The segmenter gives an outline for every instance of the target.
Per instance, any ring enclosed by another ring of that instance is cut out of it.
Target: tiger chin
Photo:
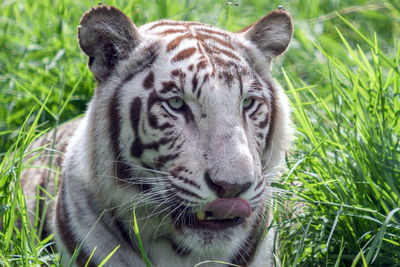
[[[231,33],[203,23],[161,20],[138,27],[118,9],[105,5],[99,5],[86,12],[82,17],[78,31],[79,46],[88,57],[88,65],[98,84],[84,117],[62,125],[57,132],[55,148],[66,154],[56,154],[55,165],[63,167],[56,205],[51,205],[46,218],[46,229],[55,233],[56,245],[66,265],[78,246],[76,265],[83,266],[89,261],[89,266],[96,266],[114,250],[115,252],[107,262],[106,266],[145,266],[133,228],[135,216],[144,250],[153,266],[192,266],[205,261],[204,266],[221,266],[217,261],[244,266],[273,266],[280,261],[274,251],[275,233],[273,229],[267,230],[272,218],[270,211],[273,190],[270,185],[279,175],[279,169],[289,145],[291,132],[288,103],[282,89],[275,84],[270,73],[271,61],[286,51],[292,38],[293,28],[290,14],[282,9],[273,11],[253,24],[236,33]],[[24,172],[24,190],[30,192],[33,184],[43,172]],[[48,136],[39,141],[43,145]]]

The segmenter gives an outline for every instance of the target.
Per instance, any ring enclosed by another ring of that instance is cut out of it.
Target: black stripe
[[[168,161],[173,160],[179,157],[179,153],[174,153],[176,154],[163,155],[159,155],[156,161],[156,168],[159,169],[160,169],[160,167],[164,166]]]
[[[198,82],[197,76],[196,72],[193,76],[192,81],[192,92],[195,92],[197,88]]]
[[[134,67],[135,71],[130,73],[122,79],[122,82],[116,87],[113,95],[110,102],[109,107],[109,129],[111,142],[114,152],[116,160],[121,153],[120,152],[119,142],[120,132],[120,121],[119,108],[120,104],[119,100],[121,88],[138,74],[151,67],[158,57],[157,48],[157,43],[153,43],[145,49],[147,52],[143,59],[136,62]]]
[[[249,266],[254,259],[255,254],[258,246],[262,240],[263,236],[267,229],[267,225],[263,223],[263,216],[266,211],[264,206],[264,212],[260,212],[257,218],[256,223],[252,226],[246,239],[242,242],[243,244],[240,249],[232,259],[230,262],[237,265],[242,266]],[[269,264],[266,266],[270,266]]]
[[[148,75],[146,77],[143,82],[143,87],[146,89],[152,89],[154,86],[154,74],[151,70]]]
[[[264,115],[266,115],[263,121],[261,121],[258,125],[258,127],[262,129],[268,126],[270,121],[271,116],[271,112],[268,113]]]
[[[186,188],[181,187],[170,181],[173,188],[177,190],[177,192],[181,193],[188,196],[200,199],[200,200],[204,200],[204,198],[199,195],[198,194],[186,189]],[[175,197],[179,197],[177,194]],[[187,200],[185,199],[185,201],[189,201]]]
[[[157,96],[156,92],[153,91],[149,96],[147,103],[147,117],[150,128],[151,127],[155,129],[158,129],[162,131],[173,127],[173,125],[167,122],[160,125],[159,126],[158,119],[158,113],[157,115],[153,114],[151,110],[153,106],[161,102],[162,100],[161,98]]]
[[[108,228],[110,233],[112,233],[119,236],[128,244],[132,246],[133,250],[137,255],[137,256],[141,257],[141,254],[139,250],[131,238],[131,233],[127,232],[125,227],[123,223],[119,220],[118,221],[118,216],[115,211],[116,210],[111,210],[109,216],[111,218],[107,218],[107,217],[103,215],[107,219],[109,227]],[[109,214],[104,214],[107,215]]]
[[[229,37],[229,34],[228,34],[224,32],[217,31],[206,28],[200,28],[199,31],[204,32],[209,34],[213,34],[220,35],[222,37]]]
[[[124,83],[121,83],[115,90],[110,102],[109,107],[109,129],[111,142],[114,152],[115,157],[119,157],[117,156],[120,155],[119,139],[120,133],[120,124],[119,107],[120,105],[119,100],[119,96],[120,90]]]
[[[271,140],[274,130],[275,123],[277,111],[278,112],[278,106],[276,96],[275,98],[276,93],[276,89],[274,88],[272,83],[268,81],[266,81],[268,85],[268,87],[271,92],[271,98],[269,108],[269,128],[268,133],[266,137],[266,142],[267,146],[271,146]]]
[[[136,96],[132,102],[130,106],[130,114],[131,126],[132,126],[135,137],[135,139],[131,146],[130,153],[133,157],[140,157],[140,156],[143,152],[143,145],[139,136],[139,132],[138,128],[139,126],[142,109],[142,102],[140,98]]]
[[[193,181],[186,178],[180,175],[180,173],[184,172],[185,173],[191,173],[193,172],[188,172],[190,171],[186,168],[182,166],[179,166],[174,169],[170,171],[171,176],[174,178],[176,178],[182,181],[186,184],[190,184],[190,185],[195,187],[199,189],[201,189],[200,185],[199,185]]]
[[[170,52],[172,50],[176,49],[184,39],[192,39],[194,38],[193,35],[189,33],[185,33],[185,34],[179,36],[174,39],[168,43],[168,44],[166,48],[166,52]]]
[[[184,60],[189,58],[194,54],[196,53],[197,49],[193,47],[189,48],[187,48],[181,51],[171,59],[171,62],[176,62]]]
[[[218,43],[226,48],[231,49],[229,50],[234,50],[234,47],[228,42],[220,38],[218,38],[214,36],[207,34],[197,33],[196,35],[196,39],[197,39],[203,43],[206,43],[203,41],[208,40],[212,40]],[[203,46],[205,46],[204,44]]]
[[[191,255],[192,253],[192,251],[186,247],[184,248],[183,248],[179,246],[172,240],[170,240],[171,244],[172,247],[174,251],[178,256],[183,257],[187,257]]]
[[[56,211],[56,222],[58,229],[60,235],[63,243],[67,247],[68,252],[71,256],[74,252],[76,247],[77,247],[81,244],[71,228],[67,225],[71,220],[70,215],[66,206],[65,193],[65,186],[62,184],[60,189]],[[91,253],[83,243],[76,259],[77,266],[85,266],[85,265],[89,258]],[[98,266],[99,263],[95,262],[95,258],[94,260],[93,256],[88,265],[88,266],[93,267]]]
[[[116,88],[111,100],[109,110],[109,128],[111,143],[114,151],[114,155],[116,160],[115,165],[116,174],[118,182],[122,182],[120,181],[127,178],[132,177],[129,166],[125,162],[121,155],[119,140],[120,136],[120,127],[121,122],[120,121],[119,108],[120,104],[119,99],[119,95],[121,87],[126,83],[124,81]],[[129,79],[132,79],[134,77],[129,76]]]
[[[209,75],[208,73],[204,75],[202,82],[197,91],[196,95],[197,99],[199,99],[201,94],[201,90],[203,87],[205,83],[209,81]]]
[[[258,103],[258,105],[254,110],[254,111],[249,114],[249,117],[252,118],[253,118],[253,117],[259,110],[263,105],[260,103]],[[253,100],[254,102],[257,100]],[[250,107],[247,108],[250,109]]]
[[[173,92],[178,93],[182,91],[178,88],[178,87],[174,81],[167,81],[162,83],[162,89],[160,91],[161,94],[165,94],[169,92]]]
[[[179,180],[180,180],[186,184],[188,184],[199,189],[201,189],[201,187],[193,181],[190,180],[182,176],[178,175],[179,176],[172,176],[175,178]]]
[[[252,201],[256,199],[262,195],[263,195],[265,191],[265,186],[258,194],[250,199],[248,200],[251,201]],[[259,187],[259,186],[263,185],[262,183],[258,185],[257,185],[255,189],[256,191]]]

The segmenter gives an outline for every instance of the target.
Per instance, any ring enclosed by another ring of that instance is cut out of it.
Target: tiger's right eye
[[[254,99],[250,97],[248,97],[243,100],[242,105],[244,109],[248,109],[251,108],[254,103]]]
[[[167,102],[170,108],[176,110],[180,110],[184,106],[184,102],[181,98],[177,97],[175,97],[168,99]]]

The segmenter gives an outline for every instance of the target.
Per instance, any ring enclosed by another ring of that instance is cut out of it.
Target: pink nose
[[[241,198],[221,198],[217,199],[206,206],[205,211],[212,212],[212,216],[218,219],[223,219],[233,217],[249,217],[251,214],[251,209],[250,205],[248,201]]]

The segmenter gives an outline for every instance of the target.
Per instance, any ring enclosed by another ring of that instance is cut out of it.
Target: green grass
[[[202,21],[234,31],[245,27],[283,3],[293,16],[295,27],[294,40],[288,53],[276,61],[273,71],[275,77],[287,91],[292,107],[296,133],[293,148],[287,159],[288,170],[276,186],[290,192],[288,206],[294,206],[296,212],[281,212],[283,207],[277,207],[276,224],[280,233],[280,256],[284,266],[400,266],[400,69],[400,1],[311,1],[240,1],[232,1],[232,5],[213,1],[165,0],[149,1],[107,1],[123,10],[139,25],[162,18]],[[3,226],[0,232],[0,263],[6,266],[58,265],[59,259],[44,242],[39,240],[35,228],[29,227],[19,181],[24,151],[31,141],[46,130],[83,113],[95,87],[94,79],[86,66],[86,58],[79,50],[76,39],[76,28],[82,13],[97,2],[68,0],[62,1],[5,0],[0,5],[0,158],[0,214]],[[14,226],[18,220],[24,226],[20,229]]]

